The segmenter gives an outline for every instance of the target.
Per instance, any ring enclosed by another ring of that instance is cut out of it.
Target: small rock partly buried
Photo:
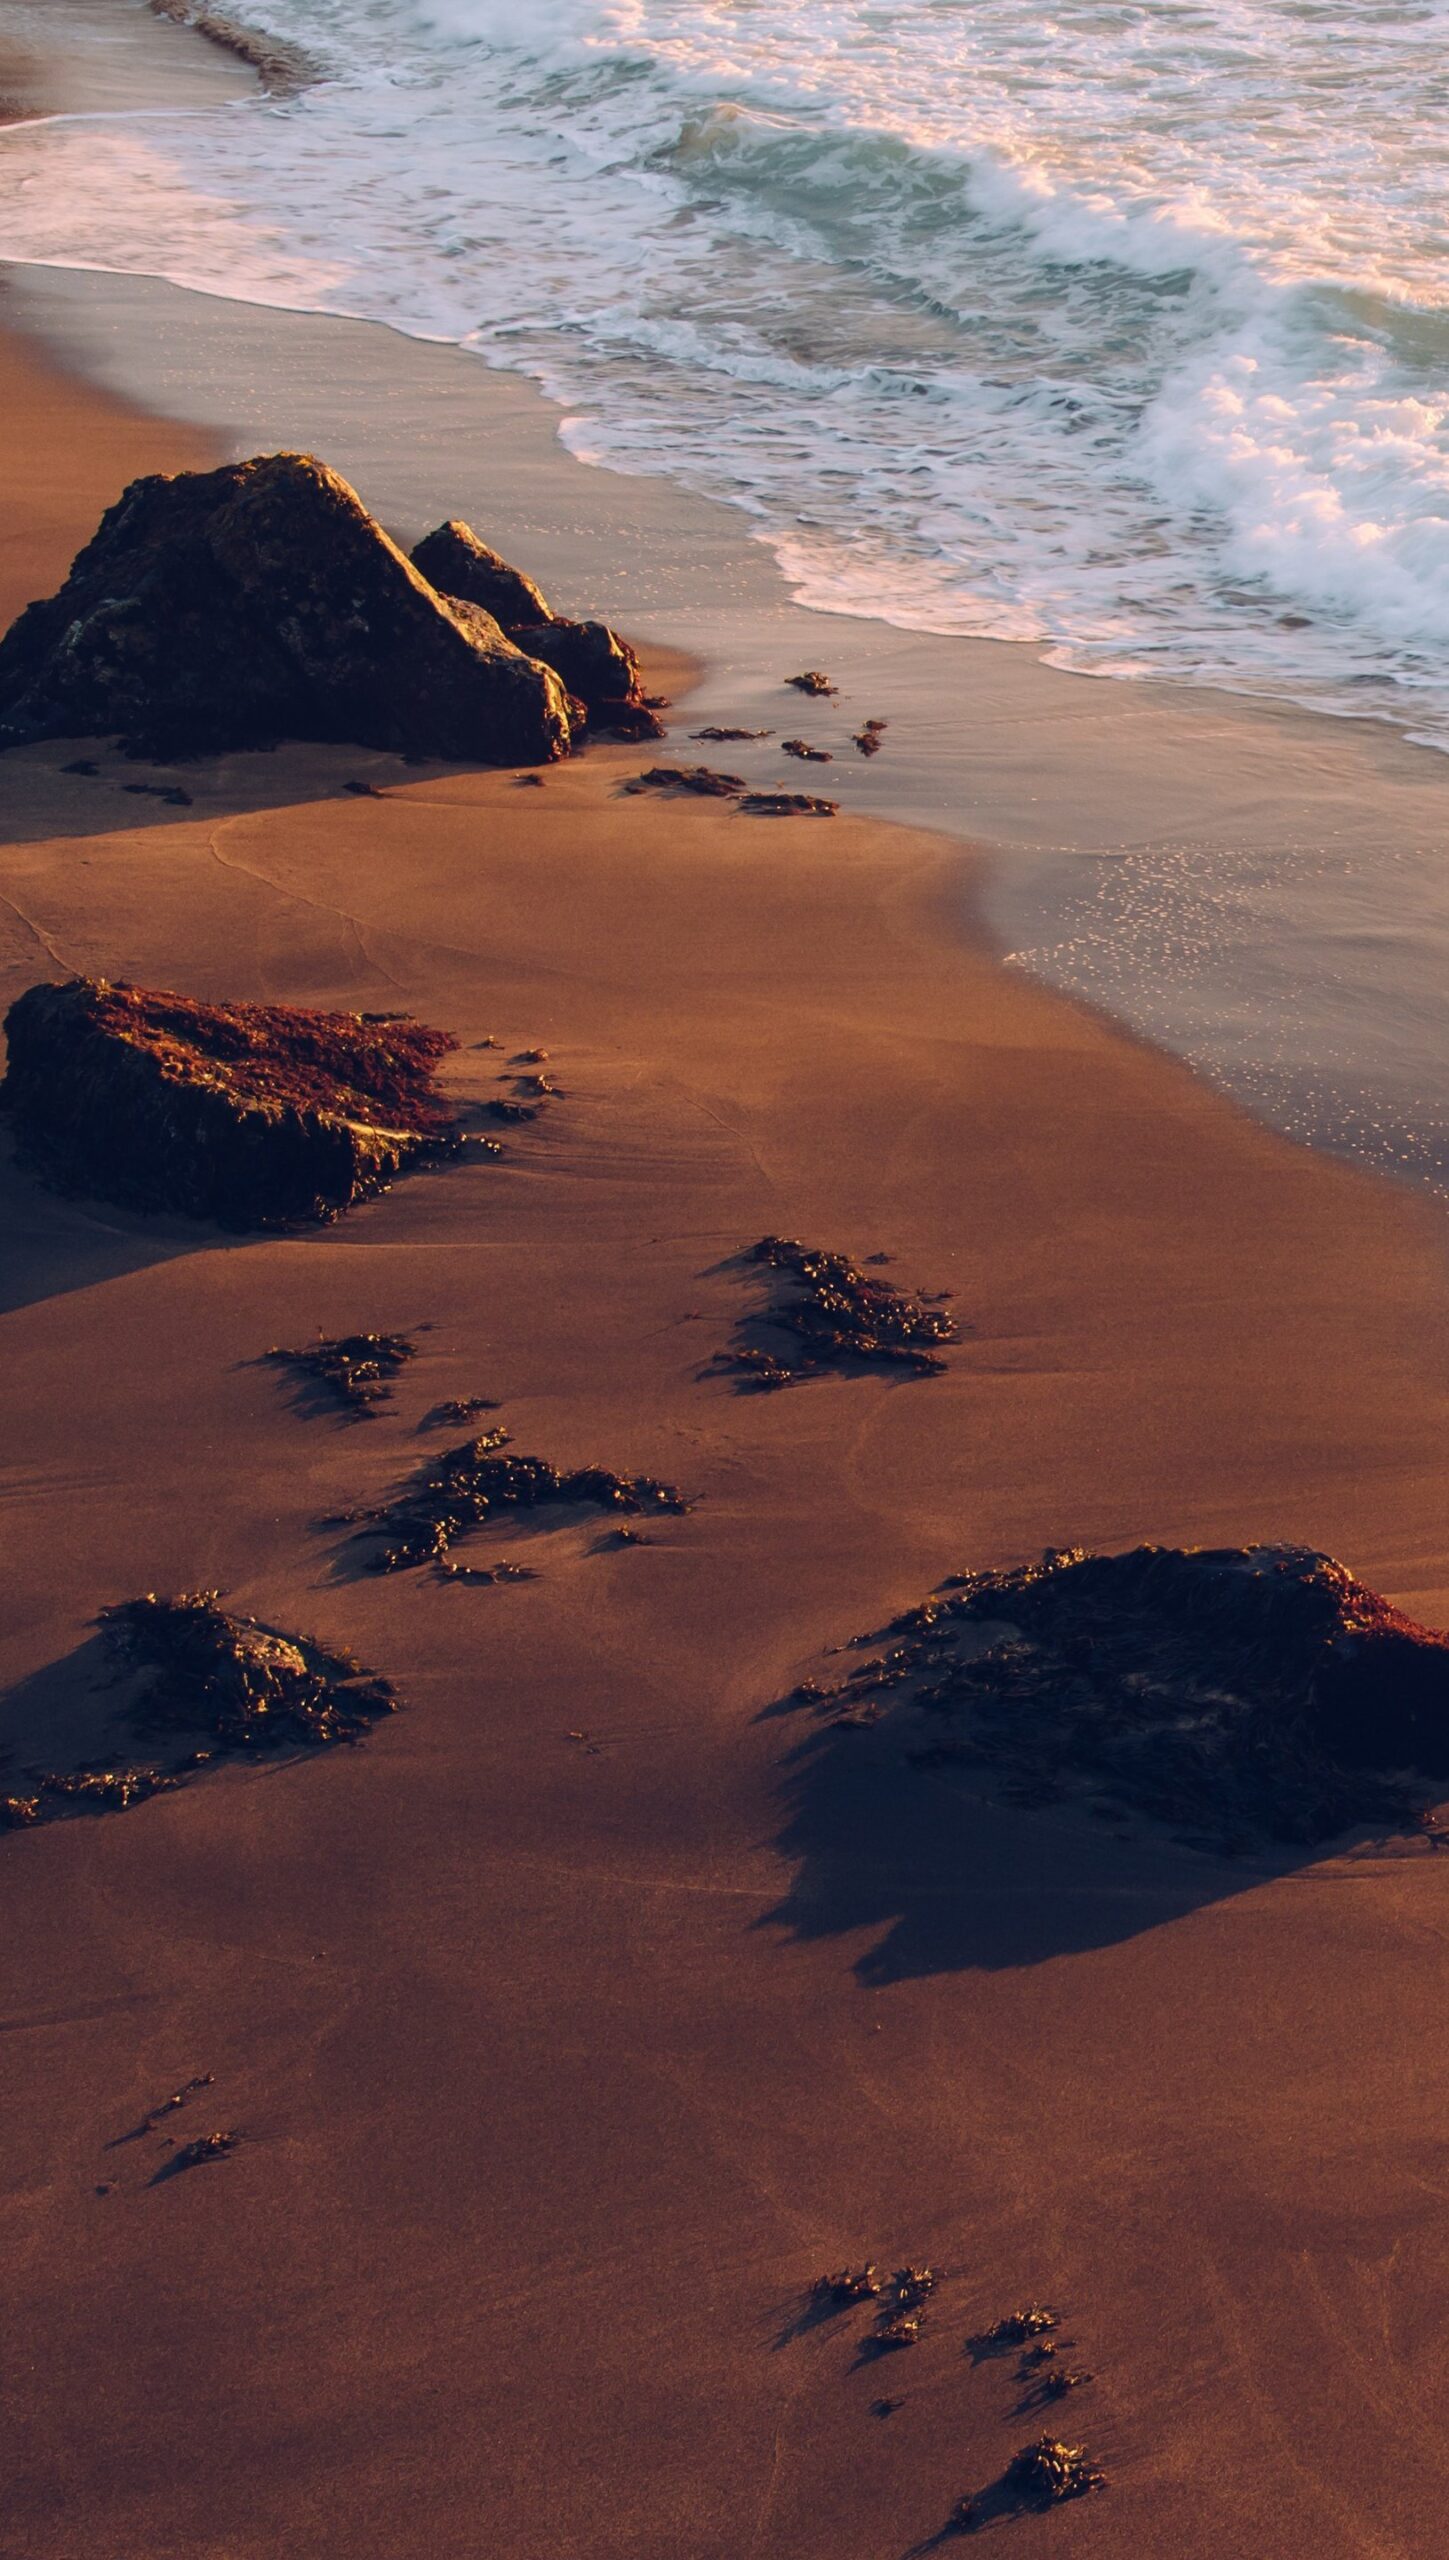
[[[408,1167],[458,1150],[456,1116],[433,1082],[434,1069],[455,1044],[451,1035],[408,1021],[250,1004],[206,1005],[184,996],[98,980],[35,985],[13,1003],[6,1020],[10,1062],[0,1095],[26,1160],[58,1187],[146,1210],[173,1210],[242,1230],[324,1220],[380,1191]]]

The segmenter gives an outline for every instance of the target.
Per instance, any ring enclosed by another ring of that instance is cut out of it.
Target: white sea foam
[[[1449,745],[1449,195],[1442,9],[1423,0],[1282,0],[1079,0],[1045,15],[1014,0],[547,0],[361,0],[230,0],[233,14],[303,42],[330,76],[298,99],[191,114],[15,126],[0,135],[0,255],[152,271],[246,298],[378,317],[529,371],[567,404],[575,449],[624,469],[661,470],[745,508],[806,601],[911,625],[1039,641],[1062,663],[1101,673],[1192,677],[1398,719]]]

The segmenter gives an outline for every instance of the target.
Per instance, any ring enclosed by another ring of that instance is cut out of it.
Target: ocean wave
[[[514,0],[230,0],[260,32],[304,42],[327,76],[298,99],[204,116],[17,127],[0,136],[0,250],[7,256],[144,269],[254,299],[377,317],[529,371],[568,406],[574,448],[623,469],[661,471],[745,509],[808,602],[928,627],[1034,640],[1065,664],[1104,673],[1194,677],[1392,717],[1449,741],[1449,323],[1440,305],[1445,181],[1424,147],[1426,66],[1437,60],[1433,11],[1352,6],[1328,23],[1294,0],[1234,0],[1211,24],[1186,0],[1086,0],[1033,26],[1014,0],[753,0],[552,0],[548,18]],[[1402,145],[1409,99],[1417,100],[1417,148]]]

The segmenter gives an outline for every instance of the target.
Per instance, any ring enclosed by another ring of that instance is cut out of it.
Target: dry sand
[[[1054,1813],[1005,1812],[759,1713],[818,1653],[964,1563],[1014,1560],[1048,1543],[1296,1537],[1333,1548],[1406,1605],[1449,1618],[1442,1250],[1427,1206],[1271,1138],[1176,1067],[993,964],[958,934],[959,848],[860,822],[755,824],[724,808],[620,796],[638,753],[598,751],[543,784],[303,749],[188,770],[189,811],[123,796],[147,766],[65,777],[71,746],[6,759],[0,993],[76,968],[219,995],[410,1010],[459,1034],[458,1090],[491,1094],[513,1051],[545,1045],[563,1092],[506,1160],[421,1177],[316,1236],[249,1242],[57,1199],[3,1166],[4,1675],[38,1734],[66,1701],[98,1606],[145,1589],[224,1585],[238,1606],[355,1649],[398,1681],[409,1711],[358,1753],[218,1777],[129,1813],[6,1843],[7,2552],[55,2560],[896,2560],[1029,2436],[1006,2364],[970,2365],[965,2333],[1033,2294],[1061,2304],[1095,2382],[1067,2414],[1112,2471],[1110,2495],[1017,2528],[1014,2548],[1164,2560],[1418,2560],[1442,2539],[1449,2264],[1441,2006],[1449,1863],[1415,1853],[1233,1868]],[[589,1530],[477,1542],[542,1568],[516,1589],[352,1578],[322,1515],[381,1494],[439,1443],[417,1425],[439,1397],[494,1395],[520,1449],[675,1478],[699,1503],[635,1551],[599,1552]],[[751,1298],[727,1257],[767,1228],[896,1259],[900,1279],[952,1290],[967,1338],[939,1381],[844,1380],[754,1399],[698,1374]],[[78,387],[13,338],[4,344],[4,609],[52,582],[129,472],[197,460],[198,442]],[[266,1346],[371,1326],[429,1329],[393,1404],[369,1427],[300,1418]],[[925,2343],[883,2367],[857,2360],[858,2321],[798,2327],[810,2277],[864,2254],[951,2269]],[[155,2185],[161,2135],[116,2144],[170,2088],[207,2071],[185,2129],[242,2128],[234,2158]]]

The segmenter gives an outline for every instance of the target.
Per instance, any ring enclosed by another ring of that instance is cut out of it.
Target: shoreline
[[[728,507],[577,460],[557,440],[559,413],[530,380],[382,324],[240,302],[157,280],[84,270],[9,267],[9,288],[24,322],[85,378],[203,427],[229,456],[292,441],[326,452],[381,517],[411,537],[452,512],[470,517],[567,600],[571,586],[622,627],[682,647],[703,664],[698,719],[805,728],[835,755],[830,784],[855,813],[951,835],[963,848],[965,914],[1009,962],[1172,1054],[1287,1137],[1449,1193],[1449,1064],[1440,1033],[1449,934],[1436,853],[1444,790],[1443,758],[1385,728],[1207,691],[1087,677],[1046,667],[1025,644],[943,638],[795,606],[770,555]],[[794,665],[825,665],[842,687],[833,723],[779,689]],[[889,719],[885,752],[863,765],[848,743],[860,716]],[[735,757],[751,781],[780,779],[772,749],[740,747]]]
[[[1410,2559],[1442,2486],[1449,2243],[1437,2195],[1445,1861],[1394,1842],[1221,1862],[1140,1823],[1005,1805],[953,1774],[882,1765],[769,1710],[820,1658],[957,1570],[1062,1545],[1309,1539],[1431,1623],[1448,1624],[1446,1277],[1437,1203],[1273,1135],[1176,1061],[997,961],[965,924],[960,841],[879,820],[863,765],[859,808],[826,825],[627,794],[641,764],[697,754],[687,730],[781,695],[801,623],[771,604],[705,515],[558,463],[523,385],[478,399],[466,366],[435,349],[411,369],[225,305],[206,321],[216,408],[267,359],[266,409],[304,443],[330,415],[396,523],[443,490],[561,603],[687,640],[687,595],[735,576],[736,638],[657,750],[595,746],[542,781],[302,745],[188,765],[184,808],[126,793],[170,770],[60,744],[10,752],[0,876],[0,1004],[38,976],[101,971],[198,995],[410,1012],[459,1036],[449,1090],[485,1099],[539,1046],[561,1090],[502,1160],[412,1176],[328,1229],[243,1239],[48,1193],[0,1150],[0,1500],[5,1507],[0,1696],[19,1757],[89,1682],[96,1610],[138,1592],[220,1588],[232,1607],[378,1666],[405,1706],[362,1750],[203,1774],[180,1795],[11,1837],[4,2013],[21,2065],[0,2095],[1,2235],[12,2272],[12,2534],[31,2560],[477,2560],[869,2560],[929,2543],[1042,2421],[963,2340],[1021,2302],[1055,2302],[1090,2382],[1066,2427],[1107,2464],[1111,2494],[1017,2532],[1072,2559]],[[696,1506],[617,1554],[587,1525],[481,1535],[473,1555],[527,1557],[539,1579],[489,1590],[350,1570],[331,1522],[402,1484],[442,1445],[425,1418],[438,1400],[485,1395],[524,1451],[678,1482]],[[0,607],[51,588],[126,477],[224,458],[223,438],[99,391],[1,316]],[[734,1257],[766,1231],[891,1260],[901,1286],[949,1292],[963,1335],[937,1378],[824,1378],[763,1398],[708,1373],[753,1298]],[[418,1357],[367,1428],[299,1412],[267,1349],[365,1327],[412,1334]],[[809,2302],[816,2275],[867,2258],[945,2270],[922,2343],[883,2366]],[[199,376],[196,319],[163,291],[79,297],[157,377],[159,411]],[[174,2179],[149,2112],[208,2073],[183,2132],[238,2128],[236,2155]]]

